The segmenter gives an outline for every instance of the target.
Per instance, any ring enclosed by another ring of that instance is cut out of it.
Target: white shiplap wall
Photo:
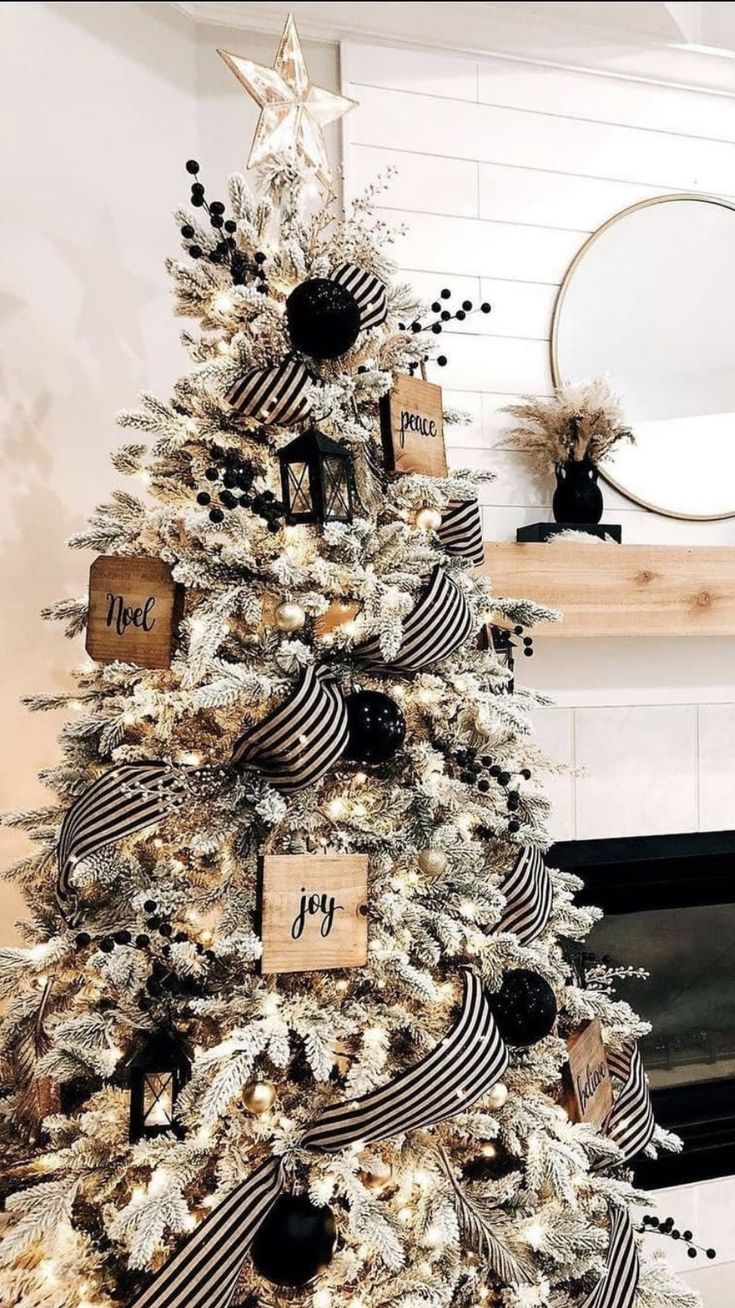
[[[480,59],[412,49],[348,43],[342,47],[343,88],[360,106],[345,119],[345,172],[348,197],[392,164],[398,171],[378,200],[385,217],[407,227],[395,246],[401,271],[428,300],[445,284],[455,299],[491,300],[491,316],[477,315],[440,338],[450,364],[434,371],[449,405],[467,410],[471,424],[449,430],[452,463],[493,469],[497,479],[482,489],[486,538],[514,539],[516,526],[550,516],[551,481],[533,475],[524,456],[503,448],[504,405],[523,393],[550,393],[549,338],[553,302],[567,266],[589,233],[618,210],[647,197],[682,190],[729,196],[735,193],[735,95],[721,94],[630,75],[545,63],[506,54]],[[642,640],[538,642],[538,656],[520,672],[556,696],[561,706],[540,716],[539,729],[553,754],[581,774],[552,782],[557,808],[555,834],[567,838],[735,827],[735,652],[734,640],[702,642]],[[606,520],[621,522],[626,542],[735,543],[735,519],[711,523],[683,522],[649,513],[606,487]]]

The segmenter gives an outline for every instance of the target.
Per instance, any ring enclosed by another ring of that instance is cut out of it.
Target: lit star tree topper
[[[289,14],[281,39],[273,67],[268,67],[224,51],[218,52],[241,84],[255,100],[261,111],[248,162],[248,168],[256,168],[266,162],[293,152],[310,166],[324,186],[332,190],[332,181],[322,127],[339,119],[355,106],[357,102],[314,85],[310,82],[293,16]]]

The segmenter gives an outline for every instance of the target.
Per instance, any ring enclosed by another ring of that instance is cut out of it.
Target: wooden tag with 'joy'
[[[367,902],[368,858],[364,855],[265,855],[261,864],[261,932],[263,948],[261,966],[263,974],[361,967],[367,962],[368,931]]]

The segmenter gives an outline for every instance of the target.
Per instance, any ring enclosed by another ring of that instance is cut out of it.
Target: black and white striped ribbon
[[[294,793],[314,784],[328,772],[345,752],[348,739],[348,720],[346,703],[340,688],[331,681],[329,671],[310,666],[305,671],[297,688],[290,697],[252,728],[243,733],[235,743],[231,760],[234,765],[242,767],[254,766],[263,780],[283,793]]]
[[[163,762],[141,762],[115,765],[89,785],[68,810],[62,823],[57,849],[57,896],[62,907],[75,907],[76,897],[71,885],[71,878],[75,867],[78,863],[123,838],[145,830],[181,807],[188,790],[185,770]]]
[[[383,1088],[323,1111],[306,1132],[303,1142],[309,1147],[332,1152],[356,1141],[373,1142],[437,1124],[468,1108],[485,1094],[501,1077],[508,1065],[508,1052],[496,1026],[481,980],[475,973],[464,972],[464,992],[461,1016],[457,1024],[427,1057]]]
[[[624,1044],[621,1050],[606,1053],[610,1073],[622,1081],[623,1085],[615,1097],[612,1108],[602,1127],[603,1132],[618,1145],[625,1161],[632,1159],[650,1143],[654,1135],[655,1123],[644,1068],[636,1041],[630,1037]]]
[[[585,1299],[581,1308],[633,1308],[636,1296],[640,1272],[640,1268],[633,1227],[628,1210],[617,1204],[608,1203],[609,1225],[609,1240],[606,1258],[606,1268],[593,1290]]]
[[[437,534],[447,554],[451,556],[465,559],[476,566],[484,562],[484,553],[481,509],[477,497],[467,501],[452,501],[444,515]]]
[[[310,386],[313,379],[303,363],[295,358],[288,358],[276,366],[255,369],[247,373],[232,386],[226,397],[229,403],[238,411],[267,424],[289,426],[307,417],[311,410]]]
[[[428,1056],[386,1086],[321,1114],[307,1127],[300,1143],[306,1148],[329,1152],[362,1142],[385,1139],[399,1133],[429,1127],[467,1109],[490,1089],[505,1071],[509,1057],[498,1031],[479,976],[466,970],[461,1014],[456,1025]],[[131,1308],[228,1308],[241,1271],[254,1238],[285,1184],[281,1159],[273,1158],[266,1160],[249,1178],[237,1186],[167,1263]]]
[[[377,277],[351,262],[343,262],[330,275],[330,279],[344,286],[354,296],[360,311],[360,328],[365,330],[378,325],[387,319],[387,295],[385,283]]]
[[[225,1308],[230,1304],[246,1258],[257,1232],[282,1191],[284,1182],[281,1160],[271,1156],[248,1178],[236,1186],[158,1273],[152,1283],[132,1304],[130,1308]]]
[[[506,907],[495,931],[515,934],[524,945],[530,944],[540,936],[546,927],[552,910],[553,894],[551,880],[541,852],[536,848],[525,846],[520,851],[515,865],[504,881],[501,888],[506,898]]]
[[[77,918],[77,897],[71,885],[74,868],[82,860],[128,836],[144,831],[181,808],[195,778],[204,776],[210,769],[181,768],[162,761],[117,764],[89,785],[67,811],[61,827],[57,849],[57,899],[73,926]],[[263,780],[284,793],[293,793],[311,786],[321,779],[345,752],[348,736],[347,708],[341,690],[330,681],[326,670],[309,667],[294,692],[270,714],[236,740],[231,761],[233,766],[256,767]]]
[[[388,660],[383,657],[378,636],[372,637],[353,650],[354,658],[372,668],[405,672],[419,671],[448,656],[461,647],[473,631],[474,623],[472,613],[464,593],[438,565],[432,572],[428,587],[419,601],[403,622],[403,637],[398,652]]]

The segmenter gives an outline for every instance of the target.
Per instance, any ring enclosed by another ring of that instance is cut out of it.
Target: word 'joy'
[[[156,619],[151,616],[156,602],[156,596],[150,596],[143,605],[135,607],[126,605],[123,596],[107,592],[108,608],[106,622],[108,628],[114,627],[118,635],[123,636],[130,626],[140,629],[146,632],[152,631],[156,623]]]
[[[323,938],[327,938],[331,932],[335,916],[340,911],[344,911],[344,906],[335,903],[335,897],[317,893],[307,894],[302,886],[299,912],[295,916],[291,928],[291,935],[294,940],[300,939],[304,929],[307,917],[321,914],[320,933]]]

